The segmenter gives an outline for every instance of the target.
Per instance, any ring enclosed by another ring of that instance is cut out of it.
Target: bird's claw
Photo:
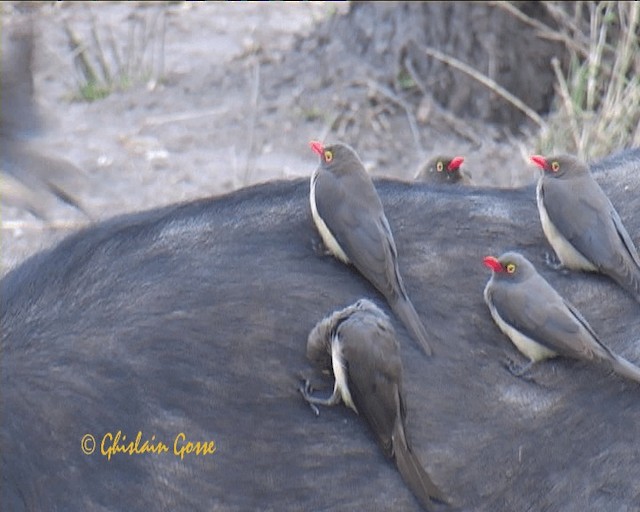
[[[312,390],[310,382],[308,379],[304,379],[304,384],[299,387],[298,389],[316,416],[319,416],[319,408],[315,404],[310,401]]]

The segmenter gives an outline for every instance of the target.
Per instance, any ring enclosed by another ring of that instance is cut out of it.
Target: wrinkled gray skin
[[[372,297],[388,315],[387,303],[358,272],[333,258],[318,258],[312,242],[319,239],[309,211],[309,182],[304,179],[256,186],[222,197],[121,217],[82,231],[13,270],[0,282],[1,390],[0,438],[1,510],[325,510],[414,511],[420,508],[395,467],[389,464],[361,419],[346,407],[327,408],[316,418],[298,391],[301,378],[317,375],[306,357],[306,337],[321,317],[362,297]],[[512,249],[525,254],[562,296],[570,300],[614,351],[633,361],[640,361],[638,304],[612,280],[595,273],[555,273],[544,266],[545,241],[537,214],[534,186],[519,190],[483,190],[381,181],[376,184],[398,247],[399,262],[425,319],[441,340],[434,344],[434,358],[426,358],[391,316],[400,344],[407,411],[406,429],[414,451],[453,506],[436,505],[436,511],[557,510],[568,512],[632,511],[640,508],[640,467],[636,448],[640,435],[640,396],[637,385],[598,366],[560,357],[537,367],[531,381],[515,378],[505,367],[505,358],[515,353],[493,321],[482,296],[488,273],[480,258]],[[131,440],[140,431],[170,445],[181,431],[192,441],[216,440],[215,455],[175,457],[172,453],[106,457],[81,453],[81,438],[91,432],[100,444],[103,435],[120,430]],[[640,243],[640,151],[613,158],[618,167],[600,166],[595,176],[620,213],[635,244]]]

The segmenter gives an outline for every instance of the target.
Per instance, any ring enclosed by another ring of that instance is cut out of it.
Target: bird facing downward
[[[417,181],[423,181],[431,183],[457,183],[466,178],[461,167],[465,159],[460,156],[452,157],[442,156],[438,156],[431,159],[421,166],[414,179]]]
[[[596,333],[574,306],[562,298],[558,293],[536,270],[532,263],[519,253],[513,252],[506,252],[498,258],[486,256],[483,263],[493,271],[484,291],[484,298],[494,320],[498,326],[530,361],[525,370],[536,362],[559,355],[581,360],[607,362],[616,373],[640,383],[640,369],[616,354],[603,344]]]
[[[402,387],[403,371],[399,345],[393,327],[388,318],[374,303],[366,299],[362,299],[347,308],[337,311],[320,321],[309,334],[307,346],[307,357],[322,370],[332,370],[335,380],[333,395],[325,399],[313,396],[308,381],[300,390],[303,396],[310,404],[335,405],[342,401],[365,419],[386,457],[394,461],[404,481],[425,509],[430,509],[432,498],[444,502],[442,494],[432,481],[411,449],[407,438],[405,425],[406,411]]]
[[[619,215],[608,198],[593,177],[586,163],[567,155],[555,157],[532,156],[531,160],[544,171],[537,184],[537,204],[544,234],[564,267],[572,269],[601,272],[614,280],[640,303],[640,257]]]
[[[345,263],[350,263],[383,294],[392,308],[427,355],[431,355],[431,348],[427,340],[427,333],[407,294],[399,271],[397,250],[392,233],[374,184],[355,151],[347,145],[337,144],[325,147],[319,142],[310,142],[311,147],[320,157],[321,163],[311,176],[310,189],[310,203],[313,220],[328,250],[338,259]]]

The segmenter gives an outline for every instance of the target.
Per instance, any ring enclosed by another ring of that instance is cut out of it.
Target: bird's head
[[[452,174],[459,170],[464,161],[464,158],[460,156],[457,156],[450,159],[441,159],[436,162],[436,168],[437,172],[443,172],[445,169],[448,174]]]
[[[427,163],[422,165],[416,175],[415,179],[429,181],[435,183],[442,183],[444,182],[455,183],[466,177],[461,168],[465,158],[459,156],[454,157],[444,156],[436,156],[428,161]]]
[[[334,321],[332,316],[323,319],[315,325],[309,334],[307,340],[307,359],[323,371],[329,372],[331,366],[331,342],[332,332],[334,328]]]
[[[588,168],[585,163],[574,157],[566,155],[547,157],[536,155],[530,157],[532,162],[544,172],[544,174],[554,178],[560,178],[573,177],[588,173]]]
[[[354,149],[347,145],[342,143],[338,143],[327,146],[317,141],[311,141],[310,146],[313,151],[320,156],[321,162],[321,167],[334,171],[339,170],[347,170],[351,168],[360,167],[364,170],[364,166]]]
[[[486,256],[483,260],[484,265],[491,269],[495,279],[514,281],[514,282],[521,281],[526,279],[536,272],[530,261],[525,258],[522,254],[515,252],[507,252],[498,257],[490,256]]]
[[[462,178],[461,170],[461,166],[464,162],[464,158],[460,156],[457,156],[452,158],[448,157],[437,157],[432,165],[433,172],[443,177],[444,179],[456,182]]]

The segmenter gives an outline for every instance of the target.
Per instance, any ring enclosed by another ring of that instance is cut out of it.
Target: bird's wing
[[[353,174],[337,177],[327,172],[321,172],[316,182],[316,204],[319,214],[353,265],[389,299],[399,287],[395,244],[379,198],[372,183]],[[357,192],[348,196],[345,190]]]
[[[403,408],[403,399],[401,393],[402,369],[398,343],[392,331],[376,318],[355,315],[339,327],[345,358],[348,362],[348,374],[349,386],[356,406],[369,425],[385,455],[394,461],[406,484],[427,510],[431,508],[431,497],[445,502],[444,496],[434,483],[410,448],[406,437]]]
[[[79,197],[86,189],[89,183],[88,175],[69,161],[51,154],[42,153],[34,144],[11,140],[0,136],[0,178],[5,184],[13,186],[7,190],[3,187],[3,200],[11,204],[28,209],[35,215],[43,219],[47,218],[56,198],[75,208],[90,217],[89,213]]]
[[[567,308],[575,318],[582,326],[586,332],[582,339],[589,338],[589,343],[585,345],[585,351],[590,358],[592,354],[596,354],[600,357],[608,357],[606,356],[614,357],[611,351],[600,339],[599,335],[594,330],[581,313],[572,304],[565,300],[564,303]]]
[[[618,213],[610,202],[610,214],[617,233],[623,245],[631,258],[633,264],[635,264],[636,269],[640,270],[640,256],[637,250]]]
[[[339,327],[338,333],[342,342],[344,358],[347,362],[348,384],[353,400],[360,414],[365,418],[384,453],[387,457],[392,458],[392,433],[400,411],[400,384],[402,376],[401,362],[397,340],[391,331],[385,328],[374,318],[354,315]]]
[[[584,256],[598,269],[614,269],[622,263],[622,258],[616,249],[621,248],[619,231],[611,214],[613,208],[609,200],[596,182],[590,176],[586,176],[568,181],[550,178],[543,181],[541,189],[544,204],[551,221],[559,232],[563,236]]]
[[[409,446],[406,438],[405,427],[404,423],[398,417],[393,435],[393,444],[394,456],[397,467],[402,477],[406,484],[420,502],[425,510],[431,510],[432,504],[432,498],[444,503],[448,502],[442,492],[435,484]]]
[[[495,286],[490,289],[490,297],[497,312],[504,321],[518,331],[537,343],[561,355],[591,359],[601,345],[592,329],[574,307],[569,305],[541,276],[535,276],[522,283],[499,286]]]

